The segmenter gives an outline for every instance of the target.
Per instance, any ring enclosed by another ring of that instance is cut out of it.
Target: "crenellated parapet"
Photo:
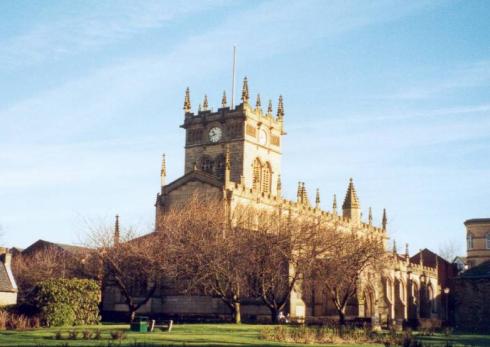
[[[348,217],[342,215],[338,215],[335,211],[330,211],[322,210],[319,206],[319,204],[311,205],[303,200],[291,200],[280,197],[282,196],[269,193],[261,192],[255,189],[251,188],[240,182],[229,182],[223,187],[232,194],[225,194],[228,196],[233,196],[240,199],[262,205],[267,205],[273,207],[281,208],[284,210],[289,210],[297,214],[314,217],[318,217],[333,222],[338,223],[346,227],[353,227],[362,233],[369,234],[374,234],[386,237],[385,232],[381,227],[377,227],[369,223],[362,222],[358,224],[353,225],[352,220]],[[303,182],[300,183],[301,189],[303,189]]]

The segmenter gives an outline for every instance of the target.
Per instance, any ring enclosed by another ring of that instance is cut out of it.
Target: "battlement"
[[[184,123],[181,127],[186,128],[198,122],[224,121],[225,119],[242,118],[254,119],[257,123],[266,125],[270,128],[278,128],[282,130],[284,114],[283,98],[280,95],[275,114],[272,105],[272,100],[269,99],[268,104],[266,109],[262,109],[260,94],[256,95],[255,106],[251,106],[247,78],[245,77],[242,90],[241,103],[235,106],[229,106],[227,100],[226,94],[224,91],[220,106],[215,112],[209,105],[207,95],[204,96],[203,102],[199,104],[197,113],[191,112],[191,101],[189,88],[186,89],[184,104],[184,108],[185,118]]]
[[[329,211],[323,210],[318,207],[311,206],[310,204],[305,203],[282,198],[282,197],[270,193],[260,192],[248,187],[241,183],[235,182],[228,182],[224,188],[236,194],[240,197],[263,204],[271,206],[279,206],[285,209],[291,210],[297,213],[308,214],[312,216],[315,216],[346,225],[350,225],[352,221],[348,218],[338,214],[334,211]],[[371,224],[362,222],[357,226],[362,231],[379,234],[380,235],[385,233],[384,229],[376,227]]]

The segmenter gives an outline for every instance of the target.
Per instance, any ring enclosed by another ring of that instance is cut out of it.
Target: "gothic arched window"
[[[471,233],[468,233],[467,236],[467,249],[469,250],[473,249],[473,238]]]
[[[269,193],[270,193],[271,189],[271,171],[272,171],[269,163],[268,162],[263,166],[262,171],[262,184],[261,186],[262,192]]]
[[[428,287],[428,298],[431,311],[432,312],[436,312],[436,303],[435,299],[434,290],[431,284],[429,284]]]
[[[490,249],[490,233],[487,233],[486,236],[486,248],[489,249]]]
[[[256,190],[260,189],[262,180],[262,165],[259,159],[257,157],[254,161],[253,166],[253,189],[257,189]]]
[[[207,156],[203,156],[200,161],[201,163],[201,170],[208,173],[213,173],[213,168],[214,164],[213,160],[209,157]]]
[[[221,154],[215,158],[215,171],[216,175],[219,179],[223,179],[224,178],[225,168],[225,159],[224,155]]]

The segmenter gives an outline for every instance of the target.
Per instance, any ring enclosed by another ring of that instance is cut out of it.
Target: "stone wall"
[[[454,280],[454,322],[457,329],[469,331],[490,331],[490,324],[489,320],[490,314],[490,278],[459,278]]]
[[[17,293],[15,292],[0,292],[0,306],[2,306],[13,305],[17,303]]]

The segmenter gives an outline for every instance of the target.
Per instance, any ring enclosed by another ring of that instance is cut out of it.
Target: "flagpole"
[[[234,107],[235,93],[235,78],[236,60],[236,46],[233,46],[233,54],[232,73],[232,82],[231,109],[235,108]]]

